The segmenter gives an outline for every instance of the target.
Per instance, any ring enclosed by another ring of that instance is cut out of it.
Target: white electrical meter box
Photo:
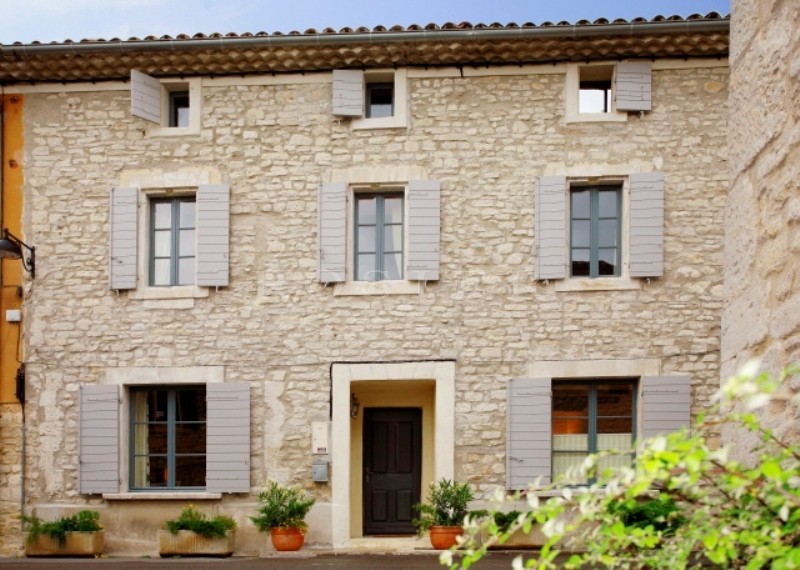
[[[329,435],[328,422],[312,422],[312,454],[329,454]]]

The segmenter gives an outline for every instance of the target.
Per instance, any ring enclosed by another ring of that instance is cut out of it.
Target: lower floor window
[[[132,408],[131,413],[132,432],[131,453],[131,473],[132,489],[206,488],[206,386],[182,386],[178,387],[137,387],[131,389]]]
[[[603,458],[599,464],[600,470],[629,465],[634,457],[633,443],[635,436],[635,380],[615,381],[562,381],[554,380],[552,384],[552,474],[554,480],[571,469],[581,465],[588,455],[601,451],[616,450],[624,453]]]

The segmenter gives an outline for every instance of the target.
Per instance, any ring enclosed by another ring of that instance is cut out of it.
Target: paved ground
[[[20,559],[0,558],[0,570],[98,570],[102,569],[117,570],[127,569],[162,570],[211,570],[216,568],[231,570],[338,570],[441,570],[446,567],[439,565],[437,554],[432,553],[355,555],[351,554],[308,554],[301,553],[261,558],[241,558],[237,557],[225,559],[195,558],[165,559],[133,558],[70,559],[30,558]],[[479,570],[509,570],[513,560],[520,552],[493,552],[473,567]]]

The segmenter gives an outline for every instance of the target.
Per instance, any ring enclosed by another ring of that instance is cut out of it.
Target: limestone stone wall
[[[15,553],[21,545],[21,524],[19,519],[21,499],[21,455],[22,451],[21,428],[22,418],[19,404],[1,404],[0,409],[0,463],[0,538],[0,556],[7,556]]]
[[[726,135],[727,67],[713,60],[706,65],[694,62],[653,70],[654,110],[621,123],[565,123],[563,67],[530,74],[462,77],[458,74],[409,74],[410,128],[353,131],[347,121],[331,117],[330,77],[307,78],[303,84],[249,85],[208,81],[203,85],[202,134],[179,139],[147,137],[143,121],[130,117],[127,91],[30,93],[26,95],[25,233],[37,247],[37,276],[29,298],[26,330],[29,386],[29,506],[79,505],[88,500],[77,491],[77,403],[79,385],[103,382],[108,367],[225,365],[225,380],[252,384],[252,484],[269,476],[310,485],[310,422],[329,420],[330,362],[456,359],[456,477],[472,482],[484,493],[505,482],[505,389],[508,378],[525,376],[532,360],[659,359],[663,373],[686,373],[692,377],[693,413],[703,409],[718,385],[720,318],[722,308],[723,216],[728,179]],[[191,301],[187,309],[108,290],[108,193],[128,171],[147,169],[168,172],[190,167],[214,167],[231,187],[230,286]],[[665,174],[665,276],[622,291],[564,292],[533,280],[533,197],[535,176],[568,171],[594,173],[599,166],[623,173],[661,169]],[[335,172],[354,167],[392,168],[412,165],[442,183],[441,281],[426,284],[419,295],[339,296],[316,281],[317,185]],[[101,503],[109,524],[137,530],[137,540],[147,543],[155,513],[125,502]],[[245,520],[252,498],[225,499],[221,504]],[[321,505],[330,498],[326,486],[315,487]],[[250,551],[262,548],[254,537]],[[116,543],[118,552],[134,546]]]
[[[751,358],[761,358],[765,369],[777,372],[791,362],[800,362],[800,88],[800,4],[787,0],[734,0],[731,42],[730,139],[730,171],[731,187],[725,215],[725,304],[722,333],[722,374],[724,379]],[[769,421],[782,433],[796,438],[800,435],[795,409],[770,410]],[[800,389],[800,380],[791,385],[794,390]]]

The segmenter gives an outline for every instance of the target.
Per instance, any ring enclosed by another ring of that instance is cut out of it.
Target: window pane
[[[136,454],[165,454],[168,452],[167,445],[167,423],[159,423],[157,424],[136,424],[134,438],[134,449]]]
[[[399,253],[395,254],[384,254],[384,268],[383,279],[394,280],[398,280],[402,278],[402,254]]]
[[[605,438],[612,447],[606,447],[606,449],[614,449],[613,443],[617,441],[617,443],[630,440],[632,432],[633,424],[632,418],[608,418],[604,419],[598,419],[598,426],[597,430],[599,435],[599,439]],[[630,447],[626,444],[622,449],[627,449]],[[624,438],[622,440],[616,440],[620,436]]]
[[[156,231],[153,236],[154,242],[154,253],[155,257],[168,258],[171,254],[171,231]]]
[[[177,110],[177,127],[189,127],[189,118],[190,116],[189,107],[179,107]]]
[[[601,458],[598,462],[598,472],[601,473],[606,470],[629,466],[633,463],[633,456],[630,454],[626,454],[617,456],[617,455]]]
[[[599,384],[597,387],[597,411],[598,417],[617,417],[621,416],[628,417],[632,416],[633,412],[633,383],[627,384]]]
[[[573,248],[585,248],[590,246],[591,233],[590,232],[590,220],[572,220],[572,231],[571,244]]]
[[[617,274],[616,269],[617,269],[616,260],[617,255],[616,253],[617,249],[599,249],[598,254],[599,261],[598,272],[599,276],[612,276]]]
[[[170,202],[154,202],[153,207],[155,212],[154,217],[154,224],[155,229],[171,229],[171,214],[172,206]]]
[[[572,276],[590,276],[590,251],[587,249],[572,249]]]
[[[400,225],[384,226],[384,239],[383,248],[384,252],[401,252],[403,248],[402,245],[402,226]]]
[[[579,218],[588,219],[590,216],[590,192],[587,190],[573,190],[571,193],[571,217],[574,219]]]
[[[195,282],[195,258],[183,258],[178,261],[178,285],[193,285]]]
[[[190,229],[179,230],[179,256],[183,257],[195,255],[195,230]]]
[[[403,198],[399,196],[384,197],[384,220],[386,224],[395,223],[402,223],[403,219]]]
[[[617,204],[619,193],[617,190],[600,190],[598,193],[598,215],[602,218],[616,218],[618,215],[618,208]]]
[[[170,285],[170,259],[156,259],[154,262],[154,270],[153,283],[157,286],[163,286]]]
[[[588,455],[587,453],[562,453],[553,453],[553,463],[552,467],[553,473],[553,478],[556,479],[560,476],[565,475],[570,468],[576,468],[581,465]]]
[[[370,281],[374,281],[378,280],[378,276],[376,274],[375,260],[376,258],[375,254],[359,254],[357,261],[358,266],[356,279],[359,280]]]
[[[204,454],[200,456],[177,456],[175,461],[176,465],[176,476],[175,483],[176,487],[205,487],[206,483],[206,458]]]
[[[598,221],[598,247],[618,247],[618,231],[619,225],[616,219],[602,219]]]
[[[195,228],[196,212],[195,201],[180,201],[180,228]]]
[[[168,480],[167,458],[162,456],[150,457],[136,457],[134,461],[134,485],[137,487],[166,487]]]
[[[371,253],[376,251],[376,226],[360,226],[358,229],[358,252],[365,253]]]
[[[555,434],[553,437],[553,451],[580,451],[588,454],[589,444],[588,434],[584,433],[576,433],[574,434]]]
[[[175,437],[176,453],[205,454],[206,448],[206,423],[176,423]]]
[[[376,198],[372,197],[366,198],[360,197],[357,202],[358,208],[357,217],[359,225],[366,224],[376,224]]]
[[[588,416],[589,387],[585,384],[560,383],[553,386],[553,414],[558,415],[562,412],[566,411],[571,412],[581,412],[583,416]]]
[[[393,96],[394,88],[393,84],[368,84],[366,88],[367,90],[367,117],[371,118],[386,117],[393,116]]]
[[[205,388],[198,388],[196,389],[187,389],[177,390],[176,395],[176,421],[181,422],[206,421],[206,392]]]
[[[610,96],[610,90],[597,88],[587,89],[581,87],[579,94],[579,113],[603,113],[608,112]]]

